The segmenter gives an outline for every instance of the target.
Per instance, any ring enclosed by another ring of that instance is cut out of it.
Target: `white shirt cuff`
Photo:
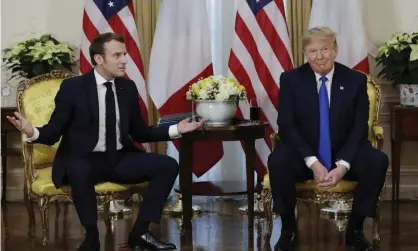
[[[336,165],[341,165],[345,167],[346,167],[347,171],[351,170],[350,169],[350,164],[347,162],[343,160],[338,160],[336,163]]]
[[[312,164],[319,159],[316,158],[318,157],[312,156],[308,157],[307,157],[303,160],[305,160],[305,163],[308,168],[311,168]]]
[[[34,133],[35,134],[31,137],[29,139],[25,133],[23,136],[23,141],[27,143],[30,143],[38,139],[39,137],[39,130],[35,127],[33,127]]]
[[[176,139],[181,137],[181,136],[178,131],[177,124],[175,125],[171,125],[169,128],[169,132],[168,132],[171,139]]]

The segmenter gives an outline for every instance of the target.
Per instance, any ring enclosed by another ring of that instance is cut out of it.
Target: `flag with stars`
[[[289,70],[293,68],[290,39],[289,38],[283,0],[247,0],[245,1],[239,1],[236,14],[234,38],[228,64],[229,72],[229,76],[234,77],[240,83],[246,87],[247,95],[249,99],[257,98],[261,109],[260,118],[269,123],[264,139],[258,139],[255,144],[257,153],[256,164],[256,170],[260,178],[265,176],[268,157],[271,152],[272,148],[270,137],[271,133],[278,131],[277,121],[278,107],[279,79],[282,72]],[[242,101],[239,106],[238,113],[245,118],[249,120],[249,105]]]
[[[138,90],[140,97],[140,106],[143,119],[148,125],[148,111],[147,92],[144,77],[144,69],[139,48],[139,42],[135,20],[133,0],[85,0],[85,6],[83,16],[82,29],[83,27],[82,39],[80,53],[80,70],[81,74],[85,74],[93,69],[89,54],[89,47],[94,38],[100,34],[108,32],[112,32],[124,36],[126,47],[128,53],[126,57],[127,62],[126,69],[126,77],[134,81]],[[145,143],[138,146],[144,150],[149,151],[149,145]]]

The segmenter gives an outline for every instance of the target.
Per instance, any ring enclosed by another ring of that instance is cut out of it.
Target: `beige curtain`
[[[287,21],[289,30],[289,34],[292,47],[292,51],[295,67],[302,65],[304,62],[304,58],[302,48],[302,38],[303,34],[307,31],[309,25],[309,21],[312,4],[312,0],[287,0]]]
[[[136,17],[136,23],[139,35],[140,43],[140,48],[142,56],[144,67],[145,77],[147,80],[147,75],[148,71],[150,55],[153,39],[154,34],[156,26],[160,4],[160,0],[134,0],[135,13]],[[158,112],[153,103],[150,97],[148,97],[149,111],[148,110],[150,124],[156,125],[158,120],[159,116]],[[161,153],[165,152],[165,143],[151,143],[151,151]]]

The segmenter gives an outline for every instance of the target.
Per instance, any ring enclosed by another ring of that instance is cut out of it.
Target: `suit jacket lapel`
[[[306,101],[306,106],[308,110],[309,110],[311,114],[316,114],[318,115],[313,117],[315,117],[315,121],[311,121],[313,125],[319,125],[319,101],[317,85],[317,81],[315,75],[313,71],[310,67],[308,63],[304,66],[306,67],[304,76],[302,81],[306,85],[302,88],[307,92],[307,96],[313,98],[307,98]]]
[[[93,69],[92,71],[86,74],[85,83],[86,81],[85,85],[87,86],[87,92],[89,104],[89,107],[94,124],[97,130],[96,130],[98,133],[99,129],[99,109],[98,98],[97,85]]]
[[[338,118],[341,110],[341,106],[344,92],[343,91],[343,80],[345,80],[341,77],[341,73],[337,64],[335,64],[335,68],[331,87],[331,93],[330,114],[330,123],[331,135],[334,135],[331,133],[335,132],[336,128],[338,125]]]

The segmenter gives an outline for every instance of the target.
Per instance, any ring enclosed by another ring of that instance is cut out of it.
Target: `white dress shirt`
[[[117,150],[123,149],[122,148],[120,133],[120,118],[118,102],[114,80],[112,79],[108,81],[104,78],[94,69],[95,80],[96,79],[98,97],[99,117],[99,134],[98,141],[96,147],[92,150],[95,152],[102,152],[106,151],[106,95],[107,89],[104,83],[108,82],[112,83],[111,87],[113,91],[115,100],[116,124],[116,132]]]
[[[112,89],[114,93],[115,99],[116,123],[116,130],[117,148],[118,150],[122,149],[122,145],[120,131],[120,116],[118,102],[114,80],[114,79],[108,81],[104,78],[95,70],[94,71],[97,87],[98,96],[99,118],[99,134],[98,141],[93,151],[96,152],[102,152],[106,151],[106,107],[105,98],[107,89],[104,83],[107,82],[112,82]],[[169,136],[173,139],[181,137],[177,129],[177,125],[171,125],[169,128]],[[34,127],[34,135],[30,138],[23,139],[26,142],[31,142],[39,138],[39,130]]]
[[[327,79],[327,81],[325,83],[328,95],[329,104],[330,106],[331,98],[331,90],[332,80],[334,72],[334,68],[325,76]],[[304,159],[306,164],[308,168],[311,168],[312,164],[316,161],[318,161],[317,157],[315,156],[309,156]],[[317,91],[319,92],[322,83],[323,82],[319,79],[323,76],[315,72],[315,75],[317,83]],[[346,167],[348,171],[350,168],[350,164],[347,162],[343,160],[339,160],[335,163],[338,165],[342,165]]]

